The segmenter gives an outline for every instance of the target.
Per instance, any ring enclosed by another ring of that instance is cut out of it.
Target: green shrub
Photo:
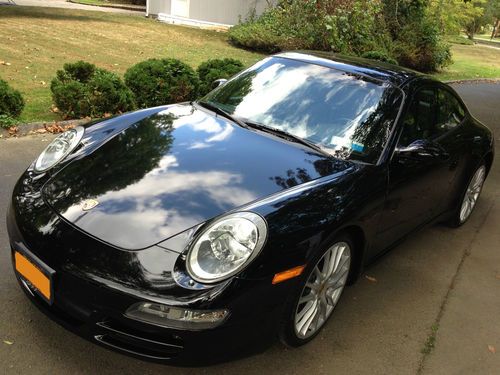
[[[230,29],[229,40],[237,46],[272,53],[282,50],[311,49],[333,51],[351,55],[362,56],[366,54],[380,60],[392,62],[426,72],[438,70],[451,62],[450,46],[443,42],[441,30],[436,26],[435,18],[429,9],[431,3],[427,0],[280,0],[278,4],[264,12],[260,17],[251,19]]]
[[[436,25],[426,19],[420,22],[409,22],[401,29],[398,40],[396,40],[394,49],[396,57],[399,63],[404,66],[424,72],[432,72],[448,65],[452,62],[450,48],[448,44],[444,42]]]
[[[10,87],[6,81],[0,79],[0,115],[4,115],[6,117],[14,118],[20,115],[24,107],[25,103],[23,98],[20,92]]]
[[[281,50],[304,49],[328,49],[327,30],[325,24],[324,9],[313,0],[304,1],[297,0],[281,1],[278,6],[268,9],[260,17],[232,27],[229,32],[229,40],[235,45],[259,51],[273,53]]]
[[[387,29],[385,23],[382,13],[382,4],[381,0],[358,0],[354,1],[341,2],[331,9],[325,17],[326,21],[326,27],[329,31],[328,38],[330,47],[333,51],[345,54],[361,55],[370,51],[378,51],[390,58],[391,52],[391,39]]]
[[[197,97],[199,86],[199,79],[194,70],[184,63],[176,59],[151,59],[139,63],[128,69],[125,75],[125,81],[127,85],[132,91],[138,106],[142,108],[163,105],[192,100]]]
[[[12,127],[13,126],[17,125],[18,121],[15,119],[7,115],[1,114],[0,115],[0,128],[8,129]]]
[[[204,62],[198,67],[197,71],[200,81],[199,95],[201,96],[205,95],[212,90],[214,81],[218,79],[228,79],[242,70],[245,67],[241,61],[229,58],[224,59],[212,59]]]
[[[376,60],[389,63],[392,64],[397,65],[398,63],[396,60],[389,56],[384,52],[380,51],[369,51],[362,54],[361,57],[369,59]]]
[[[52,96],[55,104],[63,115],[68,118],[79,118],[88,116],[93,117],[100,117],[107,113],[114,114],[125,112],[135,108],[132,92],[128,89],[120,78],[114,73],[98,68],[92,64],[81,61],[75,63],[65,64],[63,70],[57,71],[56,76],[51,83]]]

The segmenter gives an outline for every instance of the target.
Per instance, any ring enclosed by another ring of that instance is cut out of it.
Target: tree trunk
[[[498,34],[500,27],[500,18],[498,19],[497,19],[494,25],[490,40],[493,40]]]

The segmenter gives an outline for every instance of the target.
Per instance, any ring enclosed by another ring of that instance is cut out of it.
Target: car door
[[[433,218],[442,206],[443,199],[447,196],[456,168],[456,159],[450,132],[459,124],[449,116],[448,109],[441,110],[445,96],[438,84],[428,84],[416,90],[410,99],[408,109],[403,117],[398,142],[388,166],[388,184],[387,195],[377,239],[380,244],[389,245],[402,237],[417,227]]]

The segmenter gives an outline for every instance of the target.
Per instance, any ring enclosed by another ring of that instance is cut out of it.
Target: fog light
[[[228,310],[205,311],[201,310],[192,310],[176,307],[172,307],[156,303],[145,302],[141,302],[133,305],[126,311],[125,316],[132,319],[159,326],[170,328],[197,330],[213,328],[221,324],[228,316]]]

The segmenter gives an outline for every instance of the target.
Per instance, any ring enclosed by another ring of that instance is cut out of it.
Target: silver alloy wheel
[[[472,212],[476,204],[480,194],[485,178],[485,166],[483,165],[476,171],[470,182],[468,186],[461,206],[460,213],[460,223],[464,223],[468,219]]]
[[[300,338],[305,339],[316,333],[326,322],[333,311],[341,295],[346,283],[350,268],[351,260],[351,249],[348,243],[344,242],[338,242],[329,248],[317,263],[309,276],[300,296],[296,309],[294,321],[295,333]]]

